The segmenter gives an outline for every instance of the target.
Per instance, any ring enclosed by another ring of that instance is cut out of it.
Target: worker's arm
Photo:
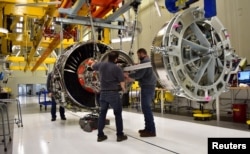
[[[129,76],[129,72],[124,72],[124,76],[126,84],[127,83],[134,82],[136,80],[130,77]]]
[[[125,94],[126,91],[125,82],[123,81],[119,83],[121,84],[120,85],[122,89],[122,93],[123,91]]]

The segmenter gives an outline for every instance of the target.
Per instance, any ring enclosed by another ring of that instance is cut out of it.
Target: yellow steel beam
[[[6,15],[19,16],[23,16],[25,13],[27,16],[39,18],[43,16],[44,15],[46,10],[42,7],[36,7],[24,6],[26,7],[22,6],[15,6],[15,4],[8,4],[8,2],[5,6],[4,13]]]
[[[13,30],[18,22],[20,21],[20,17],[19,16],[15,16],[14,19],[11,24],[10,29]]]
[[[25,60],[25,58],[24,57],[10,56],[7,58],[7,61],[16,62],[24,62]]]
[[[12,70],[17,70],[24,71],[25,67],[26,66],[10,66],[9,69]],[[42,66],[40,66],[35,70],[39,70],[43,71],[47,70],[47,68]],[[30,70],[33,68],[30,66],[26,69]]]
[[[8,48],[8,42],[9,44],[8,40],[4,39],[2,39],[1,42],[1,50],[2,54],[7,55],[9,53]]]
[[[8,3],[22,3],[20,4],[27,3],[36,3],[36,1],[38,0],[1,0],[1,2],[5,3],[3,2]],[[51,0],[43,0],[43,2],[49,2],[53,0]],[[38,4],[39,2],[40,1],[37,2]]]
[[[75,44],[74,40],[72,39],[64,39],[61,43],[65,45],[70,45]],[[53,40],[54,39],[47,38],[43,38],[42,43],[49,43],[50,44]],[[59,44],[58,47],[60,46]]]
[[[0,32],[1,42],[1,49],[0,47],[1,52],[5,55],[7,54],[7,43],[8,43],[6,39],[5,40],[5,36],[8,36],[5,34]],[[4,19],[2,15],[0,15],[0,27],[4,28],[4,20],[3,22]],[[0,14],[3,14],[3,9],[0,8]]]
[[[110,33],[110,29],[108,28],[104,28],[103,33],[103,35],[102,42],[108,45],[109,44],[111,43],[110,37],[111,39]]]
[[[60,35],[58,34],[49,45],[48,47],[43,53],[34,66],[31,70],[33,72],[41,65],[46,58],[47,57],[50,55],[54,48],[55,49],[60,43]]]
[[[0,15],[1,13],[0,20],[0,27],[5,28],[3,27],[4,23],[3,25],[3,19],[4,19],[2,15],[4,13],[2,7],[0,7]],[[0,34],[1,34],[1,33],[0,32]]]
[[[8,40],[9,39],[13,41],[23,41],[24,43],[24,39],[23,34],[12,33],[8,33]],[[6,36],[7,38],[7,35],[5,35]]]
[[[61,41],[60,36],[59,34],[55,36],[53,40],[48,47],[44,52],[40,58],[39,59],[34,66],[31,71],[32,71],[32,72],[36,70],[40,64],[44,61],[46,57],[50,55],[50,54],[53,50],[54,49],[60,44],[62,40]],[[60,7],[65,8],[66,8],[70,7],[72,3],[71,4],[71,0],[63,0]],[[55,12],[54,16],[58,16],[61,15],[57,12]],[[72,24],[70,28],[72,29],[74,27]]]
[[[26,62],[25,57],[19,56],[8,56],[6,60],[12,62],[17,63],[21,62],[25,62],[25,60]],[[56,62],[56,58],[49,57],[47,58],[43,61],[43,63],[50,64],[54,64]],[[40,58],[35,57],[31,62],[35,62]]]
[[[27,64],[26,64],[25,68],[28,68],[29,65],[31,60],[34,56],[35,53],[41,42],[43,37],[42,34],[43,33],[42,29],[47,27],[51,24],[53,15],[54,15],[56,8],[57,7],[48,7],[51,9],[46,10],[45,14],[41,20],[44,22],[43,25],[43,26],[40,30],[36,31],[36,34],[34,38],[33,45],[33,46],[28,56],[27,60]],[[47,16],[50,16],[48,19]],[[23,70],[26,71],[26,69]]]
[[[17,41],[13,41],[12,45],[18,45],[23,46],[27,47],[25,46],[30,47],[32,47],[33,43],[33,42],[28,41],[30,42],[21,41],[23,42]],[[39,47],[47,48],[51,42],[41,42],[39,45]],[[70,42],[67,42],[65,39],[62,44],[63,46],[63,48],[67,48],[68,46],[74,44]],[[56,46],[56,48],[61,48],[61,45],[57,45],[59,46]]]
[[[56,58],[46,58],[43,62],[43,63],[50,64],[54,64],[56,62]]]
[[[89,6],[85,3],[78,12],[77,14],[80,16],[85,16],[89,14]]]
[[[28,41],[22,40],[15,40],[14,37],[19,37],[23,38],[22,35],[8,34],[9,39],[12,40],[12,45],[17,45],[31,47],[33,46],[33,41],[27,40]],[[39,47],[44,47],[44,48],[48,47],[51,42],[52,42],[53,38],[45,38],[43,37],[39,45]],[[63,47],[65,48],[69,46],[70,45],[74,44],[74,40],[72,39],[66,40],[66,39],[62,41]],[[58,45],[57,48],[60,48],[60,45]],[[3,34],[3,36],[6,36],[6,34]]]

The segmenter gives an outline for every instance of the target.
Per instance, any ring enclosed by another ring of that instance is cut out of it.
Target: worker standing
[[[152,67],[148,67],[150,68],[145,68],[136,70],[129,74],[125,77],[131,81],[132,80],[128,78],[131,78],[137,81],[138,81],[139,85],[141,89],[141,106],[144,117],[145,124],[145,128],[140,130],[139,131],[140,137],[152,137],[156,136],[156,131],[153,114],[151,108],[151,104],[154,98],[155,92],[156,83],[157,81],[154,73]],[[140,48],[137,52],[138,59],[140,60],[140,64],[150,62],[150,59],[148,55],[147,56],[147,52],[144,48]]]
[[[56,116],[57,118],[56,114],[56,111],[57,107],[56,109],[56,104],[52,91],[51,83],[51,79],[52,73],[49,73],[47,79],[47,86],[48,96],[51,97],[51,117],[52,115],[51,121],[56,121]],[[60,106],[59,109],[61,120],[66,120],[65,114],[65,110],[64,107]]]
[[[113,112],[115,116],[116,131],[117,139],[118,142],[128,139],[126,135],[124,135],[123,129],[122,108],[122,104],[120,95],[119,91],[121,91],[125,92],[125,88],[124,75],[122,70],[116,63],[118,59],[120,53],[116,51],[112,51],[108,53],[108,62],[103,62],[95,63],[91,64],[92,69],[99,72],[100,82],[100,100],[99,98],[100,106],[100,112],[98,122],[98,136],[97,141],[99,142],[103,141],[107,139],[107,137],[104,133],[103,130],[105,126],[106,116],[108,110],[110,106],[113,108]]]

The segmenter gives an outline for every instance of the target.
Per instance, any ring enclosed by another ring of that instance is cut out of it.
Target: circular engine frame
[[[210,19],[204,18],[204,10],[197,7],[195,8],[190,8],[177,15],[164,25],[154,38],[151,52],[152,66],[160,84],[165,88],[171,91],[176,95],[185,97],[192,100],[201,101],[209,101],[214,99],[220,95],[227,88],[229,75],[232,68],[232,59],[234,57],[227,31],[216,16]]]

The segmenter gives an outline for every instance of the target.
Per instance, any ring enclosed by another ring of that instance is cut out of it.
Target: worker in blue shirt
[[[105,126],[106,116],[109,107],[113,107],[113,112],[115,116],[116,132],[117,138],[117,142],[119,142],[127,139],[127,136],[124,134],[123,129],[122,109],[122,105],[120,91],[126,92],[125,85],[125,80],[124,75],[122,70],[116,63],[118,59],[119,55],[119,51],[110,51],[108,54],[108,61],[106,62],[100,62],[91,64],[92,69],[96,71],[98,71],[99,75],[100,85],[100,96],[99,100],[100,106],[100,112],[98,120],[98,136],[97,141],[99,142],[103,141],[107,139],[107,137],[104,133],[103,130]]]
[[[141,106],[144,117],[145,125],[144,129],[139,130],[139,133],[141,137],[155,137],[156,135],[156,131],[153,114],[151,108],[152,103],[154,98],[155,93],[156,81],[157,83],[156,77],[151,66],[148,68],[139,69],[137,70],[132,72],[125,77],[127,78],[131,78],[137,81],[138,81],[139,85],[141,89]],[[147,54],[147,52],[144,48],[140,48],[137,52],[138,59],[140,60],[140,64],[150,62],[150,58],[149,57]]]

